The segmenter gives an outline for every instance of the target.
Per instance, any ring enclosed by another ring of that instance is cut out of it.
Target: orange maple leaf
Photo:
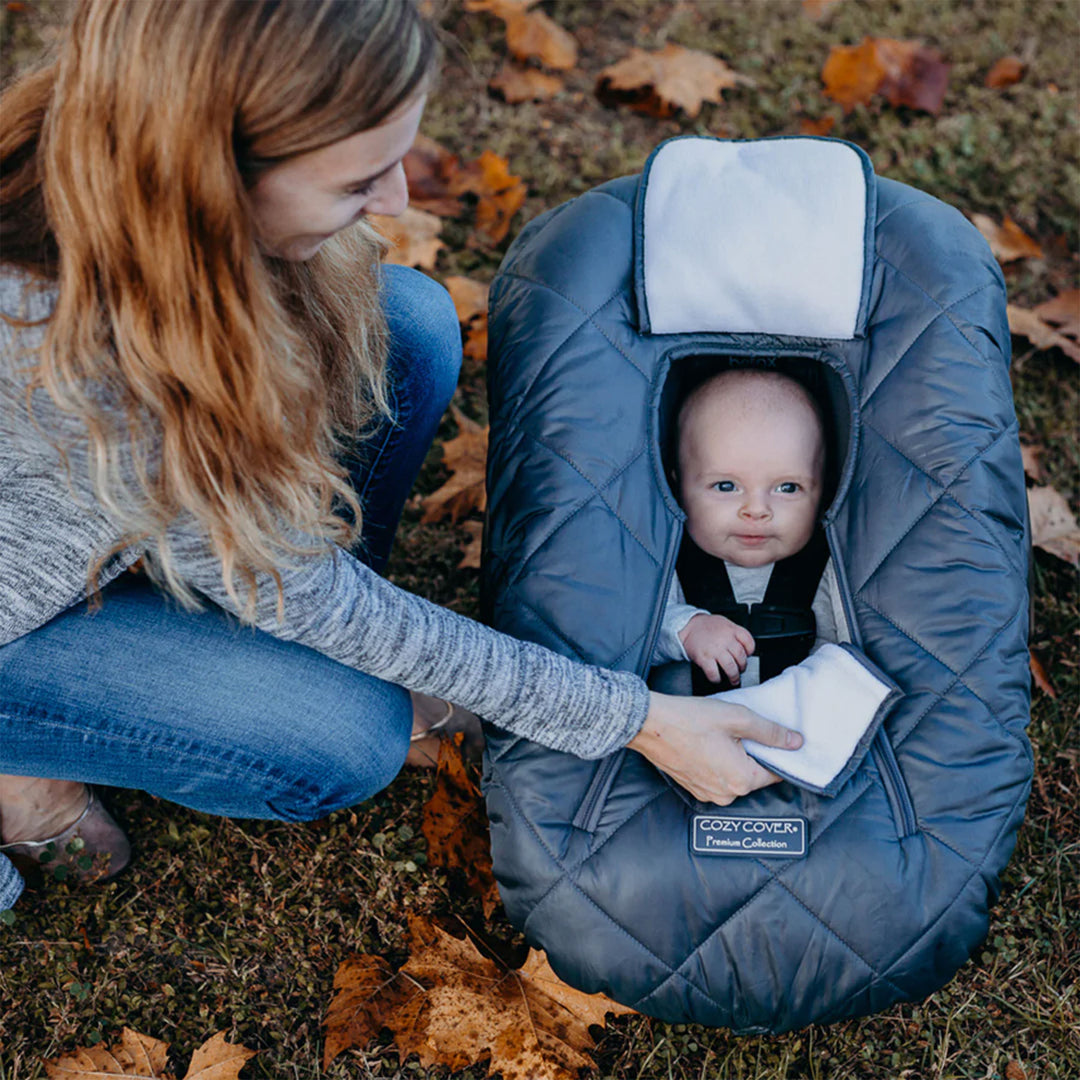
[[[488,430],[466,416],[453,404],[451,410],[459,429],[459,435],[443,444],[443,462],[452,474],[442,486],[423,499],[424,513],[420,522],[427,524],[448,518],[454,524],[473,510],[483,512],[486,508],[485,476],[488,436]]]
[[[334,979],[336,993],[328,1014],[324,1069],[346,1047],[365,1044],[384,1027],[391,1029],[401,1058],[416,1052],[423,1067],[439,1064],[456,1071],[483,1060],[506,1080],[570,1080],[594,1063],[582,1052],[596,1047],[588,1026],[605,1023],[607,1013],[624,1014],[634,1012],[601,995],[586,995],[566,985],[553,973],[544,955],[531,950],[524,966],[516,971],[483,956],[470,940],[459,940],[419,916],[409,920],[410,958],[395,976],[379,957],[361,956],[345,960]]]
[[[421,830],[428,843],[428,864],[462,872],[471,891],[480,897],[485,917],[490,917],[499,902],[497,885],[493,874],[488,823],[485,807],[479,791],[468,774],[461,748],[463,735],[442,741],[439,751],[435,787],[423,810]]]
[[[457,569],[481,569],[482,561],[482,545],[483,523],[475,521],[467,521],[462,524],[462,528],[470,537],[468,544],[463,551],[461,560],[457,565]]]
[[[690,117],[697,116],[704,101],[720,102],[722,90],[741,85],[755,86],[754,80],[735,72],[722,60],[711,54],[669,43],[663,49],[652,53],[634,47],[626,58],[600,71],[596,86],[596,94],[601,102],[608,105],[627,104],[632,109],[661,118],[671,117],[679,108]]]
[[[101,1045],[79,1048],[70,1054],[44,1061],[48,1077],[58,1080],[86,1080],[108,1076],[125,1076],[148,1080],[173,1080],[172,1075],[165,1071],[169,1044],[124,1027],[119,1041],[110,1047]],[[224,1032],[219,1032],[196,1049],[183,1080],[237,1080],[240,1070],[256,1052],[226,1041]]]
[[[478,197],[476,220],[477,230],[483,240],[493,246],[501,242],[509,230],[511,219],[525,201],[527,187],[520,178],[510,173],[507,160],[486,149],[475,162],[458,170],[451,185],[451,191],[455,194],[471,193]]]
[[[822,70],[822,77],[826,95],[841,104],[845,112],[849,112],[858,104],[868,103],[875,94],[882,94],[894,108],[901,105],[935,114],[940,111],[946,91],[951,64],[944,62],[936,50],[925,47],[919,42],[866,36],[858,46],[833,46]]]

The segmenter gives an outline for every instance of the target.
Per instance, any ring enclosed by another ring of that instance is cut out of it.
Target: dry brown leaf
[[[385,257],[385,262],[431,270],[435,268],[438,254],[445,246],[439,238],[442,227],[442,220],[434,214],[409,206],[399,217],[372,215],[367,219],[387,241],[391,246]]]
[[[119,1042],[110,1047],[98,1046],[77,1049],[72,1054],[44,1062],[48,1076],[60,1080],[70,1080],[117,1076],[133,1077],[142,1080],[172,1080],[171,1074],[166,1071],[168,1044],[124,1027]],[[227,1043],[223,1032],[218,1032],[195,1051],[183,1080],[236,1080],[244,1064],[257,1053],[238,1044]]]
[[[454,524],[474,510],[482,513],[486,507],[485,473],[488,437],[488,430],[466,416],[453,404],[451,410],[459,429],[459,435],[443,444],[443,463],[451,473],[450,478],[438,489],[423,499],[424,512],[420,522],[431,523],[447,519]]]
[[[443,282],[451,297],[460,323],[466,326],[475,316],[486,315],[490,285],[459,275],[448,275]]]
[[[1029,649],[1029,664],[1032,677],[1035,686],[1052,699],[1056,699],[1057,694],[1041,662],[1033,651]]]
[[[508,161],[487,149],[475,162],[457,171],[450,188],[454,194],[472,193],[478,197],[476,225],[482,241],[494,246],[505,238],[514,215],[523,204],[526,196],[526,186],[522,180],[509,172]]]
[[[1006,1080],[1028,1080],[1026,1072],[1020,1064],[1016,1060],[1011,1060],[1006,1064],[1005,1073]]]
[[[1051,487],[1035,487],[1028,490],[1028,499],[1034,545],[1075,566],[1080,565],[1080,529],[1064,497]]]
[[[990,245],[992,252],[999,262],[1005,263],[1028,257],[1040,258],[1044,255],[1039,244],[1024,233],[1010,217],[1006,216],[1002,225],[998,225],[987,215],[977,213],[969,215],[972,222]]]
[[[1037,316],[1045,322],[1056,325],[1061,333],[1071,337],[1080,337],[1080,289],[1072,289],[1056,296],[1036,306],[1033,310]]]
[[[827,115],[817,119],[803,118],[800,122],[800,134],[811,136],[827,136],[831,131],[835,124],[835,117]]]
[[[985,78],[985,85],[989,88],[1003,88],[1015,84],[1021,79],[1025,69],[1025,64],[1019,57],[1011,55],[1000,58],[992,67]]]
[[[498,94],[508,103],[517,104],[526,101],[538,101],[547,100],[558,94],[564,88],[562,78],[542,72],[535,67],[523,67],[506,61],[494,78],[489,81],[489,89]]]
[[[486,362],[488,343],[488,322],[486,313],[480,317],[471,321],[468,327],[466,339],[463,352],[465,357],[479,364]]]
[[[697,116],[704,101],[720,102],[722,91],[739,85],[753,86],[755,81],[731,70],[725,62],[711,54],[669,43],[663,49],[652,53],[634,47],[626,58],[600,71],[596,86],[597,98],[606,105],[628,104],[632,109],[660,118],[670,117],[680,108],[691,118]]]
[[[537,60],[547,67],[556,70],[569,70],[577,64],[578,52],[577,43],[573,36],[542,12],[529,10],[537,0],[466,0],[466,11],[487,11],[502,19],[506,25],[507,46],[517,60]]]
[[[403,160],[411,206],[418,209],[443,216],[457,216],[462,210],[460,198],[450,193],[450,184],[460,165],[459,158],[433,139],[419,134]]]
[[[802,9],[804,14],[814,21],[818,21],[834,6],[840,1],[838,0],[802,0]]]
[[[468,774],[461,749],[463,736],[459,734],[440,743],[434,792],[424,806],[421,830],[428,843],[428,864],[462,872],[469,887],[481,899],[485,917],[490,917],[499,903],[497,884],[493,875],[487,814],[480,792]],[[473,525],[481,529],[480,522],[468,522],[465,526]]]
[[[946,91],[951,65],[943,61],[938,52],[917,42],[866,36],[858,46],[833,46],[821,73],[826,95],[841,104],[848,113],[858,104],[866,104],[876,94],[882,94],[893,107],[904,106],[936,114],[940,111]]]
[[[1043,473],[1041,462],[1041,455],[1045,452],[1045,448],[1040,445],[1022,443],[1020,448],[1024,471],[1026,476],[1037,482],[1042,479]]]
[[[363,1045],[383,1027],[391,1029],[401,1058],[416,1052],[422,1066],[441,1065],[456,1071],[487,1059],[489,1071],[501,1073],[503,1080],[572,1080],[581,1070],[595,1065],[583,1052],[596,1047],[588,1025],[603,1022],[607,1014],[633,1012],[600,995],[585,995],[561,983],[532,952],[523,968],[514,971],[484,957],[470,940],[459,940],[425,920],[413,916],[409,922],[410,958],[397,975],[370,994],[366,988],[380,977],[372,978],[368,968],[361,969],[360,990],[345,989],[352,976],[339,969],[334,985],[343,984],[331,1007],[331,1014],[351,1018],[351,1041],[344,1043],[328,1022],[326,1067],[332,1059],[329,1055],[332,1034],[335,1047]],[[346,962],[342,967],[372,958],[362,957]]]
[[[239,1044],[232,1044],[226,1041],[224,1032],[219,1032],[201,1046],[194,1052],[184,1080],[238,1080],[239,1073],[247,1061],[257,1053]]]
[[[143,1080],[172,1080],[166,1071],[168,1044],[125,1027],[122,1031],[120,1041],[109,1048],[102,1045],[80,1048],[67,1055],[44,1061],[47,1076],[64,1080],[114,1075],[143,1078]]]
[[[1059,348],[1072,359],[1080,363],[1080,344],[1060,333],[1045,322],[1033,311],[1013,305],[1007,305],[1008,322],[1011,333],[1027,338],[1037,349],[1044,350]]]
[[[465,521],[462,527],[469,535],[470,539],[457,566],[458,569],[481,569],[483,524],[476,521]],[[487,913],[485,905],[485,915]]]

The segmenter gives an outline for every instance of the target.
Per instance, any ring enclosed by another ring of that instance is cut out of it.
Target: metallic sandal
[[[423,767],[434,767],[438,757],[438,742],[459,732],[464,733],[463,754],[468,759],[479,760],[484,744],[482,729],[478,718],[472,713],[454,706],[451,702],[440,699],[428,699],[444,705],[444,714],[428,726],[412,734],[410,740],[411,746],[405,764]]]
[[[86,806],[76,820],[60,833],[42,840],[14,842],[0,845],[0,851],[10,855],[17,867],[41,871],[57,880],[72,878],[83,883],[99,882],[109,880],[125,868],[130,859],[130,844],[125,834],[99,800],[95,791],[88,785]]]

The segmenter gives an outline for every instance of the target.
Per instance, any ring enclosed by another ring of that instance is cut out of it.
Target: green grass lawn
[[[801,120],[835,119],[832,134],[863,145],[882,174],[918,186],[968,212],[1013,218],[1046,254],[1005,266],[1012,302],[1028,307],[1078,284],[1080,8],[1070,0],[843,0],[815,23],[795,0],[555,0],[542,7],[580,42],[581,56],[561,95],[545,104],[510,106],[487,95],[486,84],[506,55],[502,23],[449,2],[436,5],[447,36],[447,64],[422,128],[467,160],[494,149],[529,186],[528,199],[514,226],[611,176],[637,171],[656,142],[678,132],[750,137],[799,132]],[[499,912],[488,922],[457,880],[427,866],[419,822],[431,777],[410,772],[370,803],[307,825],[226,821],[130,792],[112,792],[112,804],[132,835],[136,862],[117,882],[83,891],[60,885],[26,895],[0,929],[0,1080],[44,1078],[42,1058],[104,1039],[111,1043],[124,1025],[172,1043],[179,1076],[195,1048],[218,1029],[259,1052],[243,1076],[275,1078],[447,1076],[399,1059],[387,1041],[344,1054],[322,1075],[320,1030],[337,964],[350,952],[375,952],[402,961],[407,913],[454,914],[512,947],[516,940]],[[883,1077],[911,1080],[1071,1080],[1080,1075],[1080,745],[1077,735],[1079,602],[1075,569],[1036,551],[1034,647],[1055,686],[1056,699],[1036,691],[1030,728],[1037,773],[1028,812],[985,943],[949,986],[928,999],[870,1018],[778,1037],[734,1037],[726,1032],[632,1017],[614,1020],[601,1038],[594,1077],[686,1080]],[[592,93],[597,73],[635,46],[654,50],[669,41],[715,53],[756,83],[731,90],[695,117],[660,120],[600,106]],[[875,102],[846,114],[821,93],[820,72],[832,44],[856,44],[866,35],[923,40],[952,64],[945,104],[937,117]],[[1059,352],[1039,352],[1019,337],[1014,340],[1013,384],[1024,439],[1044,447],[1045,480],[1080,507],[1079,367]],[[416,506],[408,508],[390,573],[398,583],[470,615],[477,612],[476,571],[456,569],[467,536],[448,525],[422,525]],[[64,4],[30,1],[0,7],[4,78],[35,58],[49,41]],[[447,222],[438,272],[491,279],[504,249],[471,248],[465,219]],[[457,402],[474,419],[486,419],[483,366],[472,361],[464,370]],[[991,64],[1010,53],[1028,64],[1019,84],[992,91],[983,84]],[[430,492],[444,477],[435,446],[418,487]],[[453,1075],[485,1077],[483,1065]]]

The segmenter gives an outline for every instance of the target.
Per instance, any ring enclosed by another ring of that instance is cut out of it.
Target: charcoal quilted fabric
[[[720,333],[650,334],[641,271],[643,177],[626,177],[589,192],[529,223],[511,248],[492,289],[489,351],[491,430],[483,587],[486,613],[493,626],[573,657],[646,675],[684,520],[663,477],[663,389],[689,356],[802,358],[827,370],[841,402],[842,454],[826,528],[854,641],[904,692],[857,771],[835,798],[823,798],[784,782],[737,801],[730,811],[762,819],[801,818],[807,822],[809,848],[803,858],[700,856],[689,844],[692,817],[707,811],[630,750],[597,762],[578,760],[489,728],[484,779],[495,869],[507,913],[565,980],[663,1019],[773,1033],[873,1012],[941,987],[980,943],[1020,824],[1030,784],[1026,498],[1008,370],[1009,340],[1002,275],[983,241],[962,215],[932,197],[867,172],[866,281],[855,335],[849,341]]]

